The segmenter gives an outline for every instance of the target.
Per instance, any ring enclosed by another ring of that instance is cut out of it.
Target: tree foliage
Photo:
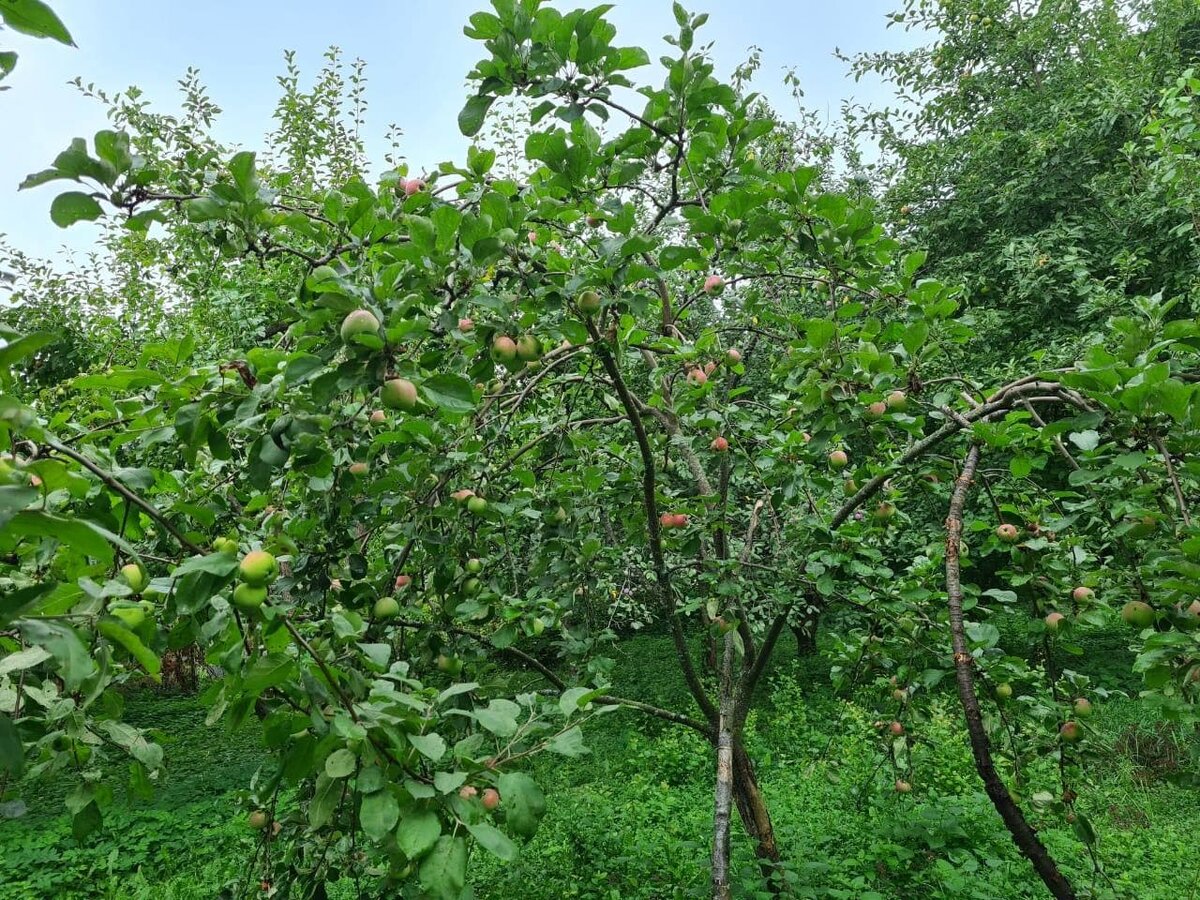
[[[260,718],[273,761],[250,785],[249,822],[276,851],[257,860],[258,875],[301,896],[320,896],[324,880],[344,871],[447,898],[462,895],[472,853],[512,859],[551,803],[522,766],[535,753],[584,754],[589,720],[621,709],[691,728],[712,748],[714,780],[713,896],[729,896],[728,838],[735,810],[756,846],[764,877],[786,890],[786,861],[741,733],[781,632],[823,624],[837,684],[878,690],[879,741],[901,794],[921,783],[909,760],[938,686],[956,679],[979,772],[1014,839],[1056,897],[1075,894],[1024,818],[1024,792],[1073,821],[1083,845],[1095,840],[1080,806],[1089,733],[1079,701],[1104,699],[1086,677],[1053,661],[1076,650],[1075,630],[1125,617],[1150,704],[1191,723],[1200,686],[1200,538],[1189,513],[1196,486],[1198,324],[1176,283],[1153,267],[1050,363],[972,350],[997,332],[975,313],[969,256],[1005,257],[954,218],[967,206],[1014,242],[1064,224],[1059,213],[1015,223],[1035,184],[1063,191],[1061,173],[1045,170],[993,211],[1002,148],[968,143],[993,131],[1000,99],[944,92],[945,61],[878,59],[915,89],[944,91],[925,106],[884,209],[922,184],[954,183],[954,197],[923,215],[921,229],[886,224],[868,193],[839,191],[825,165],[809,165],[742,76],[722,82],[697,36],[707,19],[678,7],[660,82],[632,77],[651,63],[645,49],[619,46],[605,7],[564,13],[538,0],[496,0],[465,29],[484,49],[458,122],[466,136],[482,135],[495,105],[529,112],[520,159],[497,169],[497,151],[477,142],[462,161],[417,174],[402,164],[371,179],[360,157],[357,75],[346,89],[335,54],[311,95],[288,77],[271,153],[229,152],[206,133],[215,109],[193,81],[182,120],[151,113],[134,93],[110,99],[114,127],[73,144],[23,186],[57,185],[50,213],[60,225],[104,218],[120,287],[86,292],[27,264],[19,316],[2,331],[0,441],[8,450],[0,493],[0,762],[10,777],[83,774],[68,802],[80,838],[101,825],[113,788],[95,776],[98,757],[124,752],[139,790],[162,776],[163,747],[122,720],[122,685],[158,676],[164,654],[199,646],[214,675],[204,694],[211,723]],[[629,623],[667,630],[692,703],[673,711],[609,692],[607,647]],[[1180,73],[1146,135],[1135,129],[1175,226],[1194,191],[1194,75]],[[1048,79],[1049,64],[1023,57],[1050,15],[1098,37],[1058,51],[1086,59],[1123,20],[1103,4],[1076,18],[1047,3],[995,46],[996,74],[981,85],[1024,84],[1009,111],[1044,95],[1012,73]],[[55,331],[85,319],[96,338],[55,357]],[[999,625],[1018,624],[1026,652],[1001,650]],[[1039,341],[1057,340],[1072,317],[1039,322]],[[1034,761],[1056,760],[1057,785],[1035,782]],[[927,26],[956,27],[957,7],[943,3]],[[1012,329],[1033,324],[1014,303]]]

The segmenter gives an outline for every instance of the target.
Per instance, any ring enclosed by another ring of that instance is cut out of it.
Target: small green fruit
[[[507,365],[515,361],[517,354],[517,345],[511,338],[505,335],[499,335],[493,340],[491,353],[494,360]]]
[[[997,686],[996,691],[997,698],[1001,700],[1009,700],[1013,695],[1013,690],[1012,685],[1006,682]]]
[[[261,607],[267,598],[269,589],[264,585],[253,585],[242,581],[235,587],[232,597],[233,605],[244,611],[253,611]]]
[[[381,620],[393,618],[399,614],[400,608],[399,604],[395,598],[390,596],[383,597],[376,601],[373,608],[373,615],[375,619]]]
[[[1006,523],[998,526],[995,531],[996,535],[1002,542],[1011,544],[1016,543],[1019,538],[1019,532],[1015,525]]]
[[[600,311],[602,303],[600,295],[596,291],[588,290],[581,293],[577,299],[577,304],[581,312],[588,316],[594,315]]]
[[[476,575],[482,572],[483,568],[482,562],[477,558],[470,558],[465,565],[465,569],[469,574]]]
[[[348,343],[352,342],[353,338],[362,334],[377,334],[380,327],[379,321],[374,314],[367,310],[359,309],[348,314],[343,321],[340,331],[342,341]]]
[[[1155,611],[1150,605],[1141,601],[1130,601],[1123,606],[1121,613],[1121,617],[1127,624],[1140,629],[1148,628],[1155,623]]]
[[[273,555],[263,550],[254,550],[244,556],[239,566],[239,576],[242,581],[252,586],[261,586],[274,579],[278,570],[277,561]]]
[[[266,812],[261,810],[255,810],[248,815],[247,823],[252,830],[263,830],[267,825],[269,820]]]
[[[538,360],[541,355],[541,345],[537,338],[532,335],[526,334],[520,337],[516,343],[516,350],[518,358],[527,362],[532,362]]]
[[[218,537],[213,542],[213,548],[216,552],[228,554],[237,554],[239,547],[236,541],[227,537]]]
[[[835,450],[829,454],[828,460],[831,467],[835,469],[841,469],[846,467],[849,461],[846,452],[842,450]]]
[[[886,404],[888,409],[898,412],[904,411],[907,407],[907,399],[906,395],[903,391],[897,390],[890,393],[886,399]]]
[[[467,507],[470,512],[474,514],[482,514],[488,509],[488,503],[484,498],[477,496],[471,496],[467,502]]]
[[[482,583],[478,578],[470,577],[465,580],[462,585],[463,593],[467,596],[475,596],[482,590]]]
[[[1076,716],[1080,718],[1085,718],[1091,715],[1093,710],[1092,705],[1088,699],[1080,697],[1076,699],[1073,704],[1073,709]]]
[[[134,593],[140,593],[144,590],[148,583],[148,579],[145,572],[139,565],[130,563],[124,566],[120,569],[120,575],[127,585],[132,589]]]
[[[385,381],[381,393],[381,401],[385,407],[410,411],[416,408],[418,401],[417,388],[410,380],[403,378],[396,378]]]
[[[1047,631],[1052,633],[1056,633],[1060,630],[1065,619],[1064,615],[1058,612],[1051,612],[1045,616],[1044,620]]]

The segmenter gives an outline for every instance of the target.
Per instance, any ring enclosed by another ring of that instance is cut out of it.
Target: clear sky
[[[84,248],[96,231],[87,223],[61,231],[47,217],[54,186],[17,193],[23,175],[46,167],[74,136],[89,137],[106,124],[101,106],[66,82],[77,75],[110,92],[138,85],[159,110],[177,110],[176,83],[189,65],[198,67],[213,99],[224,111],[216,130],[220,139],[254,149],[271,127],[284,49],[294,50],[306,77],[320,68],[322,52],[331,44],[368,63],[369,145],[375,158],[382,157],[384,130],[393,121],[404,130],[403,152],[417,169],[464,156],[466,143],[457,130],[456,116],[467,94],[465,75],[482,55],[482,46],[461,32],[471,12],[491,6],[484,0],[207,0],[51,0],[79,46],[74,48],[0,32],[0,47],[18,49],[21,59],[0,96],[0,233],[21,250],[49,257],[61,246]],[[782,79],[786,69],[794,68],[802,80],[807,105],[832,118],[845,97],[884,104],[889,98],[879,85],[855,84],[832,54],[836,46],[847,52],[910,46],[915,37],[888,25],[884,15],[900,6],[900,0],[686,0],[688,11],[711,13],[701,40],[715,41],[714,58],[722,76],[744,59],[751,44],[761,48],[763,65],[755,84],[784,116],[796,108]],[[617,0],[608,18],[618,27],[617,43],[646,46],[653,61],[669,49],[660,38],[675,31],[670,0]],[[596,4],[576,1],[557,4],[565,9]],[[645,79],[648,68],[631,73]]]

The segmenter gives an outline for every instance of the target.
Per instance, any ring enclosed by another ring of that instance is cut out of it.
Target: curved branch
[[[42,441],[55,452],[72,459],[91,472],[107,486],[130,503],[138,507],[166,530],[184,548],[197,555],[203,555],[206,551],[183,535],[156,507],[128,488],[113,476],[105,472],[92,460],[75,450],[46,436]]]
[[[717,711],[699,679],[693,664],[676,608],[668,570],[663,556],[661,533],[657,507],[655,465],[654,456],[637,403],[627,387],[613,356],[601,339],[593,320],[588,319],[586,324],[593,341],[594,349],[616,390],[633,428],[643,465],[643,498],[649,535],[649,547],[660,595],[660,603],[668,619],[677,655],[690,692],[709,722],[715,723],[718,717]]]
[[[976,767],[988,795],[1021,853],[1029,860],[1052,895],[1059,900],[1075,900],[1075,892],[1011,796],[995,768],[977,697],[974,690],[972,672],[973,661],[965,636],[962,604],[963,598],[959,558],[963,527],[963,509],[980,457],[980,445],[972,443],[952,495],[946,525],[947,533],[945,558],[946,582],[957,689],[965,715],[970,744]]]

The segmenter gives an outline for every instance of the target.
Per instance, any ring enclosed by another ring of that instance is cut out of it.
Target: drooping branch
[[[88,457],[71,448],[45,436],[42,442],[54,451],[75,461],[92,473],[113,491],[143,511],[166,530],[182,547],[197,555],[203,555],[205,550],[187,538],[153,505],[134,492],[113,476],[107,473]]]
[[[689,690],[707,719],[715,724],[717,717],[717,711],[702,684],[693,664],[677,611],[669,574],[662,551],[662,542],[656,495],[656,470],[654,456],[637,403],[628,388],[612,354],[602,340],[592,319],[587,319],[587,327],[592,337],[594,350],[616,390],[633,429],[643,465],[643,502],[647,519],[650,552],[660,596],[660,603],[668,619],[677,655]]]
[[[986,402],[961,415],[952,417],[943,426],[913,444],[882,471],[868,481],[837,510],[830,523],[831,530],[836,529],[850,517],[856,509],[878,492],[895,471],[919,458],[950,437],[977,423],[986,421],[993,416],[1010,409],[1028,395],[1047,391],[1054,399],[1075,405],[1080,403],[1072,394],[1053,382],[1040,382],[1031,377],[1007,385],[995,393]]]
[[[960,564],[960,547],[963,529],[963,509],[980,457],[980,445],[972,443],[953,492],[946,522],[947,535],[945,557],[946,583],[957,689],[966,719],[969,740],[977,771],[982,779],[987,793],[1021,853],[1030,861],[1052,895],[1060,900],[1074,900],[1075,892],[1013,799],[996,770],[977,697],[974,690],[972,671],[973,661],[964,632],[963,605]]]

